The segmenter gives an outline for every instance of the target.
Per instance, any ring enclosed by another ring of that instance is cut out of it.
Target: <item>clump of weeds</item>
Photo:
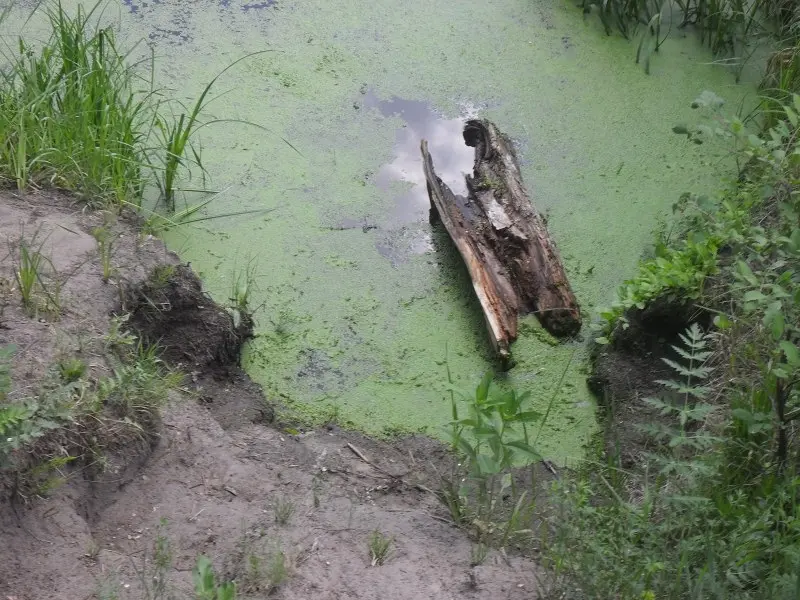
[[[391,555],[394,543],[393,538],[384,534],[377,529],[370,533],[368,540],[368,546],[370,562],[373,567],[383,565]]]
[[[87,363],[78,357],[69,357],[63,359],[58,362],[58,368],[60,377],[63,382],[67,384],[75,382],[83,378],[87,371]]]
[[[46,239],[39,241],[37,231],[29,241],[22,237],[15,249],[11,253],[14,259],[14,271],[16,286],[21,298],[22,304],[29,317],[36,318],[42,313],[56,319],[61,313],[61,282],[51,260],[44,255],[43,248]]]
[[[102,268],[102,278],[104,283],[108,283],[115,270],[112,264],[114,238],[113,233],[107,225],[101,227],[97,227],[92,230],[92,235],[96,241],[99,256]]]
[[[283,497],[279,497],[275,502],[273,512],[274,510],[274,517],[275,523],[281,526],[287,525],[290,521],[295,511],[295,507],[292,501]]]
[[[450,473],[442,476],[438,496],[447,509],[454,523],[469,530],[480,545],[504,547],[533,533],[528,526],[532,521],[535,508],[534,493],[535,482],[534,463],[542,460],[536,449],[536,443],[555,400],[555,392],[544,413],[527,408],[530,394],[518,394],[515,390],[499,391],[492,384],[493,377],[491,373],[486,374],[474,392],[457,394],[452,386],[452,376],[446,361],[448,381],[451,385],[450,395],[452,418],[448,431],[452,449],[457,459]],[[530,470],[530,489],[522,489],[514,475]]]
[[[234,324],[238,327],[241,322],[251,319],[255,311],[251,306],[251,300],[256,280],[255,273],[257,266],[254,259],[251,257],[243,268],[235,270],[231,286],[230,301],[230,308],[234,317]]]
[[[287,555],[280,548],[278,542],[271,543],[264,529],[260,527],[250,528],[245,527],[241,536],[236,545],[236,549],[229,562],[228,573],[229,578],[236,582],[237,589],[246,594],[260,593],[271,594],[287,581],[290,575]]]

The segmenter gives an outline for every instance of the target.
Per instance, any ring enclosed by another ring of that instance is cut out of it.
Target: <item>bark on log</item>
[[[535,313],[546,330],[559,337],[577,334],[581,326],[580,308],[568,282],[556,246],[548,234],[544,220],[533,207],[523,183],[512,142],[487,120],[471,120],[465,125],[464,138],[466,144],[475,148],[474,174],[466,177],[468,197],[456,195],[436,175],[426,141],[422,140],[421,149],[432,214],[440,219],[459,251],[466,265],[485,316],[493,345],[502,359],[510,358],[510,345],[517,337],[518,315]]]

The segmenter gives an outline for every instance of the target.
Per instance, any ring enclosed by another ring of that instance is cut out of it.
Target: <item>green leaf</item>
[[[774,340],[779,340],[783,335],[785,328],[785,319],[781,309],[782,307],[780,302],[775,302],[769,306],[765,312],[762,320],[765,327],[770,330]]]
[[[217,600],[236,600],[236,588],[235,583],[231,582],[226,582],[218,586],[217,593]]]
[[[790,122],[792,126],[796,128],[798,123],[798,117],[797,113],[788,106],[784,106],[783,109],[786,116]]]
[[[491,370],[485,374],[480,383],[476,389],[475,396],[477,403],[481,404],[485,402],[488,397],[488,393],[493,377]]]
[[[738,408],[731,411],[732,416],[746,424],[751,424],[754,420],[753,414],[748,410],[742,408]]]
[[[210,561],[206,556],[202,555],[197,558],[195,567],[192,573],[195,586],[195,591],[200,598],[213,598],[209,595],[214,591],[214,576]]]
[[[719,314],[714,317],[714,324],[718,329],[722,330],[726,330],[730,328],[732,324],[731,320],[725,315]]]
[[[530,445],[520,440],[516,440],[505,443],[505,445],[520,451],[527,455],[528,458],[532,460],[542,460],[542,456]]]
[[[520,394],[517,397],[518,402],[520,405],[531,397],[532,397],[532,393],[529,391],[527,391]]]
[[[466,456],[471,460],[474,460],[476,455],[474,448],[471,444],[462,437],[457,440],[459,450]]]
[[[487,439],[498,437],[498,432],[494,428],[490,427],[479,427],[472,430],[472,434],[477,438],[486,440]]]
[[[780,342],[779,347],[783,352],[786,357],[786,360],[789,365],[793,367],[800,365],[800,351],[796,345],[788,341],[785,340]]]
[[[744,294],[744,302],[760,302],[765,300],[768,298],[759,290],[750,290]]]
[[[477,456],[477,460],[476,461],[480,474],[495,474],[499,472],[501,467],[500,463],[487,455],[482,454]]]
[[[771,288],[771,297],[778,299],[782,299],[790,297],[789,293],[779,285],[773,285]]]
[[[595,342],[600,345],[606,345],[610,343],[610,341],[608,337],[603,336],[595,338]]]
[[[776,312],[773,317],[770,329],[773,337],[773,339],[777,340],[781,338],[785,330],[785,320],[784,316],[782,312]]]
[[[738,261],[737,266],[738,274],[748,283],[754,286],[758,286],[759,282],[753,273],[748,264],[743,261]]]
[[[790,239],[790,245],[792,250],[796,252],[796,251],[800,250],[800,228],[794,228],[789,239]]]

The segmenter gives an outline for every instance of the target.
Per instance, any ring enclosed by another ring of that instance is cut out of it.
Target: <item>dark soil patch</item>
[[[189,267],[182,265],[159,265],[154,268],[146,280],[126,288],[121,311],[131,315],[127,325],[142,339],[150,344],[157,344],[162,358],[172,366],[186,372],[199,402],[209,408],[224,428],[231,429],[246,423],[270,423],[274,418],[274,410],[265,400],[262,390],[240,369],[239,363],[242,345],[253,335],[253,321],[251,315],[242,315],[238,324],[230,312],[213,301],[204,291],[200,280]]]
[[[245,314],[237,325],[232,315],[204,293],[201,282],[187,265],[162,265],[154,268],[145,281],[130,286],[125,290],[122,310],[130,315],[130,325],[144,341],[159,345],[161,357],[174,366],[186,370],[216,370],[238,365],[242,344],[252,336],[253,324],[251,316]]]
[[[709,313],[688,303],[659,299],[641,310],[635,309],[627,312],[628,328],[618,327],[614,332],[611,345],[597,346],[593,350],[591,374],[587,383],[597,398],[602,410],[603,426],[603,446],[607,455],[617,460],[621,468],[631,470],[643,463],[643,455],[651,449],[652,437],[642,432],[642,426],[666,421],[659,411],[645,402],[645,398],[658,397],[664,388],[656,381],[674,379],[675,373],[661,359],[681,360],[672,349],[673,345],[683,346],[679,337],[693,322],[697,322],[705,329],[710,325],[711,317]]]

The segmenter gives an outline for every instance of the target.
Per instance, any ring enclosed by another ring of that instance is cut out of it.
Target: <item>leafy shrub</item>
[[[715,136],[731,140],[743,172],[716,200],[687,196],[679,204],[683,236],[658,249],[655,258],[644,261],[638,275],[624,285],[618,302],[604,314],[603,328],[612,338],[617,327],[624,327],[626,311],[641,308],[666,294],[679,301],[695,302],[714,314],[714,333],[704,333],[695,325],[686,332],[668,364],[681,377],[664,383],[665,395],[644,402],[661,413],[658,421],[643,427],[652,448],[633,472],[621,469],[614,461],[588,467],[582,477],[562,483],[556,494],[549,558],[562,586],[585,598],[735,598],[739,599],[796,598],[800,588],[800,514],[797,509],[800,492],[800,391],[800,175],[800,98],[795,97],[777,113],[782,116],[764,133],[753,133],[738,119],[725,119],[715,112],[717,127],[676,128],[694,140]],[[710,94],[695,103],[703,107]]]
[[[646,426],[657,444],[635,494],[628,493],[635,478],[610,465],[605,469],[558,486],[555,496],[554,534],[549,556],[553,570],[565,579],[560,584],[581,590],[578,597],[635,599],[650,598],[753,598],[797,598],[800,557],[800,515],[795,508],[800,482],[796,476],[774,481],[769,489],[752,490],[752,482],[738,475],[738,464],[730,462],[730,449],[739,449],[741,440],[728,428],[722,437],[709,429],[709,415],[720,408],[705,402],[710,390],[704,383],[711,371],[705,364],[710,357],[709,338],[695,324],[683,336],[684,347],[676,348],[683,362],[666,360],[681,378],[663,383],[668,393],[661,398],[648,400],[676,425]]]
[[[548,415],[526,409],[530,393],[519,394],[513,390],[501,392],[492,386],[492,373],[486,373],[473,394],[458,393],[453,389],[448,367],[448,379],[451,383],[451,403],[452,419],[448,431],[452,448],[460,460],[452,473],[443,479],[439,497],[456,523],[472,528],[482,543],[491,543],[503,546],[522,528],[522,523],[533,509],[533,500],[526,490],[518,489],[513,476],[513,469],[523,468],[542,458],[534,447],[536,438],[531,430],[533,424],[543,425]]]

